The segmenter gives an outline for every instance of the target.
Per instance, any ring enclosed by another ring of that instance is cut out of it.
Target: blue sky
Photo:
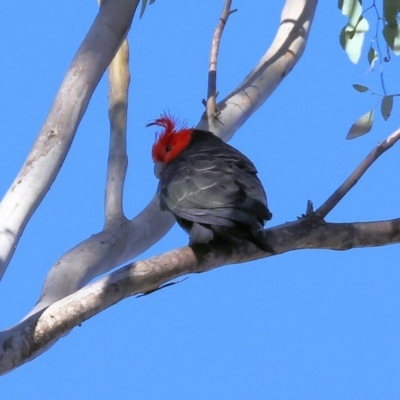
[[[129,298],[77,327],[45,354],[0,379],[0,390],[4,399],[78,399],[82,398],[159,399],[392,399],[400,398],[400,282],[398,245],[347,251],[302,250],[245,264],[226,267],[191,277],[182,283],[141,298]],[[350,87],[355,82],[380,91],[378,71],[367,75],[366,54],[358,66],[352,65],[338,44],[339,31],[346,22],[333,2],[320,1],[306,52],[297,66],[262,107],[236,134],[230,142],[254,161],[266,189],[273,218],[271,226],[291,221],[304,212],[309,198],[318,206],[329,196],[378,142],[398,127],[396,98],[392,117],[386,123],[378,116],[371,133],[355,141],[344,140],[351,124],[379,101]],[[203,110],[211,36],[222,7],[222,2],[158,1],[148,8],[141,21],[136,16],[129,36],[131,52],[131,79],[128,139],[129,165],[124,202],[127,215],[132,218],[148,203],[157,185],[150,153],[155,131],[144,126],[165,109],[195,125]],[[0,94],[2,145],[0,149],[0,192],[4,194],[17,174],[43,122],[72,57],[97,12],[96,2],[27,2],[16,0],[1,3],[1,90]],[[68,157],[56,181],[26,229],[13,260],[0,286],[1,330],[16,323],[34,306],[48,270],[65,251],[102,228],[104,191],[109,125],[107,117],[107,81],[103,79],[95,92]],[[283,2],[233,0],[238,12],[231,17],[224,33],[220,54],[218,89],[222,97],[236,87],[265,52],[276,32]],[[398,218],[398,146],[383,155],[326,219],[334,223]],[[187,244],[187,235],[175,226],[166,237],[139,258],[145,258]],[[396,74],[399,60],[384,65],[388,93],[398,91]]]

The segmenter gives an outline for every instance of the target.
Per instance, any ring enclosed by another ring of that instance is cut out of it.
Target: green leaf
[[[373,122],[374,113],[373,110],[371,110],[365,114],[356,121],[351,127],[347,135],[346,139],[353,139],[363,135],[367,133],[371,130]]]
[[[149,0],[149,3],[148,0],[142,0],[140,15],[140,17],[141,19],[143,15],[147,6],[147,1],[149,5],[153,4],[156,0]]]
[[[357,23],[362,13],[362,6],[360,1],[358,0],[342,0],[341,2],[340,0],[338,5],[341,10],[343,15],[347,16],[349,19],[349,25],[356,26]]]
[[[141,19],[145,11],[147,4],[147,0],[142,0],[141,6],[140,17]]]
[[[362,85],[356,84],[354,84],[352,85],[355,90],[359,92],[364,92],[368,91],[368,87]]]
[[[360,0],[339,0],[338,5],[342,12],[342,14],[347,16],[349,20],[347,25],[341,30],[340,37],[340,44],[348,55],[349,59],[354,63],[357,63],[360,57],[365,34],[368,31],[369,27],[368,21],[362,16],[362,6]]]
[[[400,55],[400,29],[399,25],[395,24],[397,25],[385,25],[384,29],[383,30],[383,35],[387,43],[394,53],[396,55]]]
[[[393,95],[389,95],[384,97],[381,104],[381,113],[385,121],[390,117],[393,105]]]
[[[384,0],[383,3],[383,12],[384,18],[388,25],[391,25],[396,26],[397,24],[397,15],[400,10],[400,0]]]
[[[355,28],[350,25],[346,25],[342,30],[340,34],[340,44],[347,54],[349,58],[352,62],[356,64],[358,62],[361,55],[362,46],[364,41],[365,32],[367,31],[369,27],[368,22],[364,19],[362,19],[361,23]]]
[[[368,61],[370,65],[371,70],[372,70],[375,62],[378,58],[378,54],[376,50],[371,46],[368,52]]]

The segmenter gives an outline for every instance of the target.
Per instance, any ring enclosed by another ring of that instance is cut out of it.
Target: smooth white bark
[[[139,0],[106,0],[103,4],[92,26],[72,62],[41,130],[24,165],[0,204],[0,279],[1,279],[13,255],[24,229],[30,218],[41,202],[54,181],[65,159],[81,119],[85,112],[92,94],[105,70],[108,66],[130,27],[133,15]]]
[[[80,288],[97,276],[137,256],[149,248],[166,234],[175,221],[171,214],[161,211],[158,206],[159,200],[156,194],[147,207],[136,217],[129,222],[122,221],[91,237],[83,242],[60,258],[53,267],[48,276],[42,291],[41,299],[29,315]],[[263,58],[239,86],[219,104],[221,111],[216,124],[214,120],[202,119],[199,124],[199,128],[212,130],[225,140],[231,138],[235,131],[249,118],[274,90],[299,59],[304,50],[317,3],[316,0],[310,1],[288,0],[282,12],[282,20],[275,40]],[[113,247],[115,238],[119,238],[117,247]],[[126,236],[121,237],[122,230]]]
[[[126,147],[127,116],[128,100],[128,93],[130,80],[129,63],[129,48],[127,40],[125,40],[110,65],[109,70],[109,108],[110,130],[110,138],[105,197],[105,213],[106,225],[112,223],[117,219],[124,217],[123,206],[122,202],[123,198],[123,192],[128,162]]]
[[[217,104],[217,108],[220,112],[217,119],[207,117],[205,112],[199,123],[198,128],[211,131],[227,142],[232,136],[245,122],[265,101],[293,68],[303,53],[305,48],[317,5],[318,0],[287,0],[282,11],[280,25],[275,38],[271,46],[255,67],[241,83],[227,96]],[[256,40],[260,40],[259,35]]]
[[[62,256],[51,269],[45,281],[39,301],[33,309],[22,322],[9,330],[0,332],[0,371],[7,371],[37,356],[66,331],[60,331],[41,346],[33,346],[27,342],[29,336],[34,340],[35,326],[45,308],[80,289],[95,277],[137,256],[150,247],[166,234],[175,221],[171,214],[160,211],[157,194],[145,209],[136,217],[130,221],[123,218],[117,218],[102,231],[90,237]],[[30,168],[37,174],[39,166],[50,170],[48,175],[40,185],[42,191],[37,191],[19,224],[16,223],[15,209],[12,225],[8,220],[2,220],[5,210],[0,210],[0,232],[3,236],[0,246],[8,241],[8,249],[16,244],[24,226],[52,183],[65,156],[78,124],[85,110],[91,94],[101,75],[109,63],[125,34],[120,25],[127,24],[126,31],[137,3],[126,0],[106,0],[85,41],[78,53],[80,62],[90,45],[95,51],[97,59],[91,59],[84,72],[73,63],[58,96],[65,96],[64,91],[76,90],[76,85],[81,88],[79,97],[66,97],[61,103],[65,108],[60,109],[60,101],[57,97],[44,129],[45,144],[50,141],[51,147],[42,146]],[[260,62],[238,87],[221,102],[218,106],[221,111],[217,120],[203,117],[198,124],[198,128],[211,130],[225,140],[229,140],[237,129],[247,120],[268,97],[295,65],[304,50],[318,0],[287,0],[282,13],[282,20],[276,37],[272,45]],[[12,193],[7,195],[3,207],[7,204],[9,213],[19,197]],[[68,131],[69,143],[67,147],[60,147],[58,135],[63,134]],[[70,125],[59,127],[60,111],[64,121],[66,113],[69,115]],[[4,252],[4,260],[9,260],[13,252],[9,250]],[[54,138],[46,136],[50,128],[58,134]],[[71,310],[67,308],[55,308],[64,315]],[[76,80],[69,76],[79,70]],[[24,183],[24,191],[28,190],[28,183]],[[49,162],[45,154],[52,154]],[[114,27],[120,34],[113,35]],[[106,8],[110,13],[104,16]],[[79,106],[72,105],[79,100]],[[37,141],[40,145],[41,135]]]

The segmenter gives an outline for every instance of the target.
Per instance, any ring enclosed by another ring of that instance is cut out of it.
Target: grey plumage
[[[206,131],[194,130],[189,144],[179,155],[166,165],[159,183],[160,202],[162,210],[166,210],[174,214],[178,223],[190,234],[190,243],[205,243],[213,239],[236,240],[249,240],[266,252],[274,252],[265,240],[263,234],[263,227],[265,222],[271,219],[272,215],[268,209],[266,195],[262,185],[257,176],[257,170],[251,161],[240,152],[211,133]]]

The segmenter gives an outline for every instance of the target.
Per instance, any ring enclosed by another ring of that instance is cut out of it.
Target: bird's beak
[[[155,162],[154,169],[154,173],[157,178],[160,179],[163,172],[165,168],[165,164],[161,162]]]

